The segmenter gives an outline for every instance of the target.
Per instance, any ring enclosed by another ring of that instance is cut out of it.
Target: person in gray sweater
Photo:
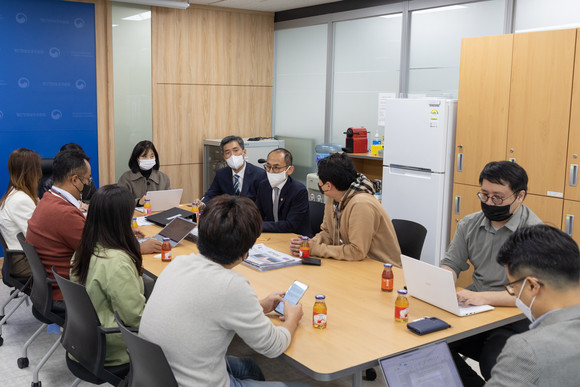
[[[275,326],[265,314],[273,311],[279,302],[283,301],[284,292],[275,292],[260,301],[246,278],[232,269],[248,257],[248,252],[262,231],[262,219],[256,206],[249,198],[227,195],[222,195],[209,201],[199,224],[198,248],[201,253],[176,257],[162,272],[148,301],[142,316],[139,335],[161,346],[180,386],[284,386],[284,383],[264,381],[264,377],[254,360],[226,356],[226,352],[235,333],[258,353],[271,358],[281,355],[287,348],[303,314],[301,304],[291,305],[284,300],[285,321],[279,326]]]

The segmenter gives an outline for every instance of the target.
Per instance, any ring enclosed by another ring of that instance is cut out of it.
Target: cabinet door
[[[561,226],[562,230],[570,235],[576,242],[576,243],[580,244],[580,202],[567,200],[564,200],[564,208]]]
[[[455,183],[453,186],[453,201],[452,205],[450,238],[450,240],[453,238],[459,221],[467,215],[481,210],[481,202],[477,196],[477,194],[480,190],[480,186],[476,186],[460,184]]]
[[[454,182],[465,184],[478,185],[479,174],[488,161],[505,160],[506,138],[508,119],[512,57],[513,34],[471,38],[462,39],[458,96],[458,105],[456,137]]]
[[[523,203],[530,208],[545,224],[559,228],[562,219],[563,199],[536,195],[528,194]]]
[[[514,35],[508,132],[507,158],[516,158],[516,162],[525,168],[529,176],[529,192],[534,194],[563,197],[564,187],[567,143],[569,126],[576,30],[558,30],[518,34]]]
[[[570,127],[568,143],[566,179],[566,183],[564,195],[565,199],[580,200],[580,183],[578,179],[580,163],[580,49],[576,49],[576,53],[573,86],[571,108]],[[577,43],[580,43],[580,28],[577,31]]]

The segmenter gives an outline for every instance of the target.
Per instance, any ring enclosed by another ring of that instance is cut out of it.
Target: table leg
[[[356,371],[352,376],[352,386],[355,387],[361,387],[362,385],[362,371]]]

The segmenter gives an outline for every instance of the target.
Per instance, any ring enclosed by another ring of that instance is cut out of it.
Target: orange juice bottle
[[[172,256],[170,238],[168,238],[164,237],[163,240],[161,250],[161,260],[165,262],[168,262],[172,260]]]
[[[195,221],[198,222],[199,220],[199,203],[196,201],[195,200],[192,204],[192,210],[191,210],[195,215]]]
[[[320,294],[315,296],[316,300],[313,309],[313,327],[315,328],[322,329],[326,328],[327,324],[327,307],[325,301],[325,295]]]
[[[406,298],[407,290],[401,288],[398,292],[398,296],[395,302],[395,321],[400,322],[408,322],[409,304],[407,297]]]
[[[393,288],[394,278],[392,270],[392,264],[388,263],[385,263],[381,281],[381,290],[383,291],[392,292]]]
[[[144,207],[145,213],[146,215],[150,215],[152,213],[150,199],[145,199]]]
[[[303,236],[302,238],[301,236],[300,256],[300,258],[306,258],[310,257],[310,246],[308,241],[308,237]]]
[[[136,217],[133,217],[132,222],[132,229],[137,229],[138,227],[138,225]]]

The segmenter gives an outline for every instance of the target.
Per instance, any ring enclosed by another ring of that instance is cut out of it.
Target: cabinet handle
[[[460,205],[461,197],[458,195],[455,196],[454,205],[454,213],[456,214],[460,214]]]
[[[565,230],[566,234],[567,234],[572,237],[573,235],[573,231],[574,215],[567,214],[566,217]]]
[[[458,153],[457,158],[457,172],[462,172],[463,170],[463,153]]]
[[[578,166],[578,164],[571,164],[570,166],[569,181],[569,185],[575,187],[577,186]]]

